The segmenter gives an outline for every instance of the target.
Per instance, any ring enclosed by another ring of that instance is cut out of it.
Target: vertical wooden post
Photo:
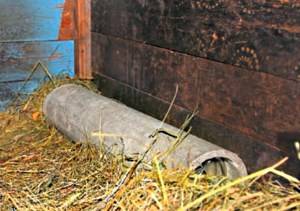
[[[77,77],[81,79],[92,79],[91,60],[91,0],[75,0],[76,2],[75,11],[76,27],[75,50],[75,69]]]

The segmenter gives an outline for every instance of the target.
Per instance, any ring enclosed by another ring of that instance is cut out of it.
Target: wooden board
[[[48,68],[50,73],[53,75],[65,74],[71,77],[74,77],[74,41],[50,41],[44,42],[20,42],[0,43],[0,103],[0,110],[4,110],[4,105],[14,97],[15,93],[19,91],[18,88],[23,81],[27,80],[35,64],[40,61]],[[33,76],[26,89],[26,90],[31,91],[35,89],[42,82],[46,75],[40,68]]]
[[[277,162],[284,157],[289,156],[289,160],[282,168],[287,172],[300,178],[300,169],[296,167],[300,165],[300,161],[295,157],[291,156],[291,153],[285,153],[275,148],[273,148],[258,140],[230,128],[224,127],[224,125],[196,116],[191,124],[193,128],[192,133],[211,142],[223,147],[236,153],[242,158],[246,165],[249,172],[253,172],[260,169],[270,166]],[[95,81],[101,92],[103,94],[121,101],[127,105],[143,112],[151,115],[161,120],[169,107],[169,103],[139,90],[133,87],[109,77],[102,75],[96,75]],[[190,114],[190,111],[175,105],[172,110],[168,118],[168,122],[179,127],[184,121],[187,115]]]
[[[233,66],[207,60],[140,43],[93,33],[93,69],[96,75],[102,75],[116,80],[162,101],[170,102],[173,96],[176,84],[180,87],[176,102],[176,105],[190,111],[198,108],[199,112],[198,117],[213,122],[231,130],[239,132],[262,142],[272,150],[281,151],[295,158],[294,141],[299,140],[300,122],[300,83],[259,72],[253,72]],[[233,144],[235,140],[231,140]],[[244,150],[239,148],[236,150]]]
[[[50,72],[55,75],[62,73],[65,73],[72,77],[74,76],[74,41],[49,41],[47,42],[20,42],[0,43],[0,82],[11,81],[18,81],[27,79],[30,72],[34,65],[39,61],[43,62],[49,69]]]
[[[75,53],[74,40],[76,39],[75,12],[75,4],[74,0],[18,0],[9,1],[5,0],[0,0],[0,9],[1,7],[0,19],[0,110],[5,109],[5,106],[10,103],[24,83],[28,78],[31,73],[33,66],[40,61],[47,67],[52,75],[65,74],[74,78],[75,58]],[[29,93],[39,86],[45,77],[45,74],[40,68],[28,83],[24,90],[20,90],[26,94]]]
[[[76,5],[74,0],[65,0],[65,2],[63,6],[63,11],[61,20],[59,36],[59,40],[72,40],[76,39],[76,33],[77,35],[76,29],[75,18],[76,20],[75,8],[76,10]]]
[[[76,4],[75,14],[76,16],[76,27],[77,31],[76,40],[76,73],[79,78],[84,79],[91,79],[92,77],[91,60],[91,0],[75,0]]]
[[[8,82],[0,82],[0,112],[4,110],[9,106],[10,106],[17,101],[16,100],[24,99],[37,88],[38,88],[41,82],[41,80],[40,80],[34,79],[36,80],[31,80],[25,83],[24,81]]]
[[[256,71],[264,72],[292,80],[300,81],[300,4],[298,0],[283,1],[277,0],[271,1],[251,0],[206,0],[202,1],[194,0],[146,0],[142,1],[136,0],[121,1],[113,0],[104,0],[102,1],[93,1],[92,28],[94,32],[150,44],[156,46],[169,49],[188,54],[242,67]]]
[[[59,36],[61,21],[62,14],[65,0],[53,0],[49,1],[41,0],[15,0],[11,1],[5,0],[0,0],[0,6],[1,10],[0,17],[0,42],[19,41],[24,41],[57,40]]]

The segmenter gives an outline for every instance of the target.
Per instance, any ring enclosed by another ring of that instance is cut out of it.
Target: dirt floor
[[[51,83],[46,84],[18,107],[14,107],[0,115],[0,210],[137,210],[300,210],[300,184],[298,180],[276,169],[284,160],[271,167],[233,181],[223,177],[211,177],[204,175],[198,175],[188,169],[166,169],[155,159],[150,163],[127,162],[123,155],[114,155],[102,148],[97,149],[92,146],[75,144],[71,142],[54,128],[48,125],[44,119],[41,108],[44,97],[55,87],[65,83],[79,83],[90,88],[90,84],[68,80],[56,80],[55,85]]]

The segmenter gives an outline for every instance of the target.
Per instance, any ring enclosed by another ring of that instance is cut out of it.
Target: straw
[[[270,167],[233,181],[223,177],[199,175],[189,169],[179,167],[172,169],[164,168],[160,155],[155,156],[152,163],[145,163],[142,155],[136,161],[128,160],[121,154],[114,154],[103,147],[98,148],[84,144],[76,144],[71,142],[54,128],[48,125],[42,114],[42,103],[47,94],[57,86],[67,83],[76,83],[97,91],[91,83],[59,78],[54,80],[55,86],[50,80],[18,107],[12,107],[7,111],[0,114],[0,210],[98,210],[102,209],[111,210],[230,210],[300,210],[299,180],[291,175],[276,169],[287,160],[283,160]],[[181,129],[176,135],[174,144],[170,150],[163,154],[163,158],[180,145],[187,133]],[[114,134],[104,134],[100,133],[93,135],[105,136]],[[278,179],[287,181],[283,184],[280,183]],[[152,142],[155,146],[155,135]],[[189,129],[184,123],[183,128]],[[277,177],[269,177],[273,174]]]

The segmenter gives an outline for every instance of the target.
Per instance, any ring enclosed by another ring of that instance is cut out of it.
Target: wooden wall
[[[70,6],[74,0],[53,0],[49,1],[41,0],[16,0],[10,1],[4,0],[0,0],[0,6],[1,10],[0,17],[0,110],[4,109],[16,95],[19,91],[25,94],[32,92],[40,83],[45,78],[45,74],[41,70],[36,73],[32,79],[26,86],[24,90],[20,89],[29,76],[34,65],[40,61],[48,67],[50,72],[54,75],[62,73],[66,74],[72,77],[74,76],[74,41],[75,33],[73,21],[73,7]]]
[[[175,107],[169,121],[177,126],[189,112],[197,108],[199,113],[193,124],[195,134],[238,153],[245,161],[250,171],[270,165],[282,157],[289,156],[289,161],[285,168],[295,175],[300,176],[299,162],[293,143],[300,138],[300,3],[296,0],[283,1],[239,0],[204,0],[200,1],[194,0],[92,0],[92,64],[97,83],[104,94],[121,100],[131,106],[159,118],[164,114],[178,84],[180,88]]]

